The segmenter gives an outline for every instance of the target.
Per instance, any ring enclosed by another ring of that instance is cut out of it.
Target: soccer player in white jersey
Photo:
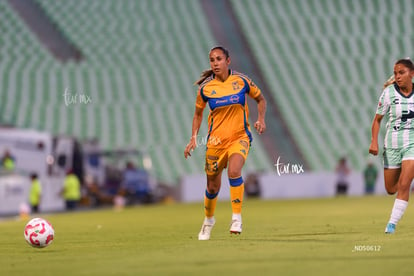
[[[390,194],[397,193],[396,197],[389,221],[384,232],[390,234],[394,233],[397,224],[403,215],[408,204],[411,183],[414,177],[414,93],[412,80],[414,76],[414,65],[410,59],[399,59],[394,66],[394,83],[388,80],[379,100],[375,117],[372,124],[372,138],[369,152],[374,155],[378,155],[378,135],[382,118],[387,115],[386,133],[384,143],[384,179],[386,191]]]

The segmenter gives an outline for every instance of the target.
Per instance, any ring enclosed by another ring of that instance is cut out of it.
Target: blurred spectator
[[[349,167],[348,168],[347,159],[343,157],[339,159],[336,169],[337,178],[336,189],[336,194],[339,195],[346,195],[347,193],[349,183],[348,182],[348,177],[351,171]]]
[[[363,174],[364,172],[365,189],[365,193],[368,194],[373,194],[375,190],[375,186],[378,174],[378,171],[376,167],[372,161],[368,161],[366,168],[365,168]]]
[[[7,171],[13,171],[15,167],[15,158],[13,157],[8,149],[6,149],[1,160],[2,169],[6,170]]]
[[[247,196],[250,197],[259,197],[260,195],[260,188],[258,178],[256,174],[255,173],[251,173],[247,175],[244,185],[245,185],[245,191]]]
[[[137,201],[140,203],[151,203],[152,199],[150,191],[149,179],[149,175],[147,171],[141,168],[136,168],[132,162],[127,162],[125,171],[123,177],[121,188],[123,195],[127,198],[127,202],[130,204],[134,203]]]
[[[108,193],[113,196],[117,195],[121,188],[121,183],[123,180],[123,174],[122,170],[112,166],[106,165],[105,168],[105,188]]]
[[[101,201],[100,190],[93,176],[91,175],[86,175],[84,182],[86,187],[86,191],[87,195],[86,194],[87,199],[87,203],[92,206],[97,206],[101,205]]]
[[[29,194],[29,201],[31,208],[32,213],[38,213],[39,211],[39,207],[41,199],[42,190],[40,182],[36,173],[32,173],[30,177],[31,177],[31,186]]]
[[[84,182],[86,187],[86,191],[85,200],[87,204],[95,207],[105,205],[112,205],[114,200],[114,195],[109,194],[103,191],[102,190],[97,183],[96,178],[90,175],[89,175],[85,177],[85,181]]]
[[[61,194],[63,197],[66,203],[66,209],[69,210],[74,210],[76,207],[81,197],[80,182],[78,177],[71,170],[69,171],[68,171],[66,176],[64,180],[64,185]]]

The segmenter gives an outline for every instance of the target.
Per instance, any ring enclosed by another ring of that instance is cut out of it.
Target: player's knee
[[[390,195],[392,195],[396,193],[398,189],[398,181],[390,181],[390,180],[386,178],[385,181],[385,188],[386,192]]]
[[[399,193],[404,192],[408,192],[410,189],[411,184],[412,180],[407,179],[403,178],[398,182],[398,191]]]
[[[207,192],[210,194],[217,194],[219,191],[219,187],[217,186],[209,185],[207,188]]]
[[[214,181],[208,181],[207,184],[207,191],[212,194],[217,193],[219,192],[220,188],[220,182]]]
[[[392,195],[396,193],[398,189],[398,188],[397,184],[389,185],[386,184],[385,186],[386,192],[390,195]]]
[[[210,194],[214,194],[219,192],[221,184],[221,178],[216,177],[212,176],[209,176],[207,180],[207,190]]]
[[[397,189],[394,189],[386,188],[386,192],[390,195],[394,195],[397,191]]]
[[[237,169],[235,169],[229,168],[228,173],[228,177],[231,178],[237,178],[241,176],[241,171]]]

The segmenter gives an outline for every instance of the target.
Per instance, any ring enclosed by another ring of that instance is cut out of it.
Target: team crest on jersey
[[[236,82],[232,82],[233,91],[234,90],[239,90],[240,88],[238,81],[234,81]]]

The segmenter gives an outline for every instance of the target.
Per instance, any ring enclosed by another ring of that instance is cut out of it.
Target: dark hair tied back
[[[209,69],[202,72],[199,79],[193,84],[198,85],[202,84],[208,77],[210,77],[213,73],[214,72],[210,69]],[[228,57],[229,59],[229,51],[223,47],[221,46],[214,46],[210,51],[211,54],[211,51],[219,49],[220,50],[223,52],[227,60]]]
[[[210,51],[211,53],[211,51],[219,49],[220,50],[225,54],[226,58],[229,58],[230,54],[229,56],[229,51],[223,47],[221,46],[217,46],[213,47]]]
[[[403,65],[409,69],[413,71],[414,71],[414,65],[410,58],[403,58],[405,59],[400,59],[395,63],[396,65],[399,64]]]

